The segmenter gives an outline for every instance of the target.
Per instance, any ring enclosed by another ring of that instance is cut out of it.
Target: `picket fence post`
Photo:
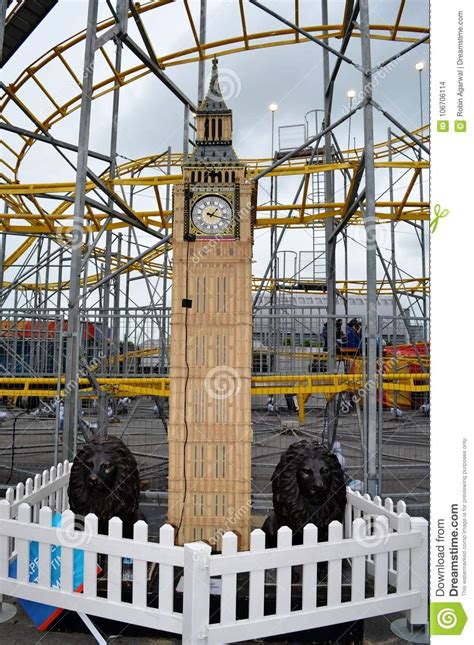
[[[417,547],[413,548],[411,552],[410,581],[410,586],[412,590],[419,590],[421,593],[421,600],[420,605],[416,608],[409,610],[407,614],[408,622],[412,625],[427,625],[428,621],[428,564],[429,542],[428,522],[423,517],[411,518],[410,522],[412,531],[420,532],[422,536],[421,544]]]
[[[0,532],[0,579],[6,579],[8,576],[10,549],[10,538]],[[0,520],[10,520],[10,503],[6,500],[0,500]]]
[[[210,598],[210,565],[211,547],[203,542],[184,544],[184,577],[183,600],[183,634],[182,641],[183,645],[203,645],[207,644]]]

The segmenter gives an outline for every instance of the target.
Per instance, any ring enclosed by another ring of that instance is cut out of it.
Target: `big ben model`
[[[214,58],[209,89],[196,114],[196,144],[192,156],[183,163],[183,182],[175,187],[173,197],[173,288],[171,324],[168,521],[176,527],[178,544],[202,539],[220,551],[222,533],[231,530],[238,534],[240,549],[248,549],[250,526],[251,445],[252,436],[251,409],[252,318],[251,275],[255,198],[246,168],[238,159],[232,146],[232,113],[225,103],[219,86],[217,62]]]

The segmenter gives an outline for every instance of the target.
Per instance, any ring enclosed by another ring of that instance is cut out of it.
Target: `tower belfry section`
[[[253,233],[256,205],[256,194],[245,165],[239,161],[232,144],[232,112],[226,104],[219,85],[217,60],[214,58],[209,89],[196,114],[196,139],[194,152],[183,164],[183,182],[175,186],[173,197],[173,288],[171,324],[168,521],[176,527],[178,544],[203,539],[219,550],[223,533],[230,529],[238,534],[240,549],[248,549],[250,526],[251,458],[252,427],[251,422],[252,305],[251,280]]]

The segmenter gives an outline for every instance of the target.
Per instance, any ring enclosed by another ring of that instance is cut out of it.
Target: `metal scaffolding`
[[[167,368],[169,293],[172,283],[172,186],[181,181],[180,166],[193,144],[193,116],[204,93],[206,62],[217,54],[220,58],[274,47],[276,61],[287,45],[307,43],[323,66],[323,91],[313,99],[324,117],[311,134],[306,126],[304,143],[286,151],[272,141],[271,155],[246,160],[252,179],[259,187],[271,180],[270,203],[260,189],[255,227],[271,230],[268,265],[263,275],[254,277],[254,306],[258,330],[263,318],[272,333],[261,332],[253,350],[271,366],[289,370],[284,348],[290,347],[296,357],[302,355],[301,348],[322,345],[321,328],[326,321],[326,352],[296,364],[310,373],[322,360],[328,381],[323,425],[327,442],[332,445],[337,438],[342,392],[351,391],[346,382],[338,391],[341,365],[338,349],[337,318],[349,321],[355,298],[364,298],[363,330],[364,344],[360,368],[367,390],[360,408],[363,476],[368,494],[382,492],[384,404],[380,397],[384,357],[380,360],[380,340],[414,347],[421,374],[428,372],[426,353],[418,343],[419,335],[427,347],[429,286],[425,223],[429,218],[429,203],[424,199],[423,180],[429,168],[429,128],[425,123],[412,132],[375,101],[372,94],[373,77],[428,41],[428,27],[403,24],[404,0],[388,25],[370,24],[370,0],[347,0],[338,22],[329,17],[327,0],[321,0],[321,25],[302,25],[299,1],[288,3],[295,10],[292,19],[260,0],[235,0],[238,33],[215,41],[207,41],[207,0],[194,13],[187,0],[173,7],[189,25],[190,41],[179,51],[158,55],[146,27],[146,20],[171,2],[165,0],[107,2],[110,15],[98,23],[98,0],[88,0],[87,29],[46,52],[10,84],[1,83],[0,157],[0,302],[3,308],[0,359],[5,355],[0,390],[28,393],[35,378],[34,365],[45,367],[36,374],[38,391],[50,391],[40,379],[59,377],[74,386],[63,391],[62,458],[75,454],[84,394],[97,400],[97,431],[108,432],[110,407],[115,416],[118,395],[164,397]],[[150,73],[184,105],[182,152],[166,149],[138,160],[119,155],[121,89]],[[75,173],[75,180],[51,182],[22,182],[23,161],[33,146],[50,145]],[[12,321],[24,325],[37,320],[67,320],[67,328],[56,329],[56,361],[47,369],[48,344],[27,351],[10,329]],[[111,92],[112,98],[110,145],[106,153],[90,149],[89,138],[93,102]],[[334,117],[334,89],[344,65],[362,76],[362,99],[339,117]],[[403,222],[418,235],[421,276],[409,275],[397,257],[397,227]],[[365,231],[366,280],[351,280],[348,274],[348,240],[353,226]],[[312,228],[313,250],[309,261],[287,261],[286,231]],[[168,76],[167,68],[197,63],[196,103]],[[75,110],[80,110],[79,138],[73,143],[53,136],[54,127]],[[372,39],[394,43],[394,53],[388,59],[373,63]],[[135,311],[134,284],[144,287],[150,301],[141,319],[126,312]],[[67,79],[62,96],[55,96],[46,79],[56,64]],[[279,202],[283,181],[294,177],[301,178],[291,203]],[[21,97],[33,84],[47,107],[40,114]],[[351,120],[361,118],[364,136],[363,147],[350,146]],[[374,112],[387,121],[387,141],[374,142]],[[390,251],[387,259],[376,238],[381,226],[390,229]],[[250,9],[266,17],[268,28],[251,33]],[[92,345],[101,362],[96,374],[86,366]],[[10,16],[4,0],[0,17],[0,43]],[[306,397],[322,392],[310,389],[294,392],[304,409]],[[322,298],[318,305],[296,305],[299,297]],[[337,265],[336,247],[343,240],[344,270]],[[403,197],[394,197],[401,177],[409,182]],[[72,54],[82,43],[85,49],[81,68]],[[349,45],[360,42],[360,63],[356,59]],[[315,271],[316,256],[325,263],[323,276]],[[141,192],[150,197],[148,208],[141,210]],[[397,352],[386,377],[398,371]],[[410,388],[423,387],[425,405],[428,395],[426,383],[415,385],[412,378]],[[395,386],[392,409],[403,396]],[[319,232],[325,242],[321,251],[314,240]],[[289,310],[295,322],[287,329],[284,324]],[[136,229],[151,236],[140,244]],[[141,42],[131,37],[132,22]],[[92,169],[92,164],[103,164],[101,173]],[[114,377],[119,384],[114,389],[107,380]],[[63,361],[63,342],[67,344],[67,360]],[[150,355],[156,362],[145,370]],[[381,318],[382,298],[388,298]],[[261,395],[270,395],[274,382]],[[309,306],[306,317],[297,312]],[[84,340],[94,333],[94,343]],[[142,387],[132,381],[141,377]]]

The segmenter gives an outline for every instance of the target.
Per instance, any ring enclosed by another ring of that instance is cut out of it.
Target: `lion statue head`
[[[121,518],[124,523],[124,536],[128,537],[135,521],[140,519],[138,509],[140,489],[138,466],[134,456],[121,439],[113,436],[95,436],[84,444],[77,454],[72,465],[68,489],[69,502],[71,510],[78,515],[84,516],[89,513],[95,513],[99,519],[99,531],[106,534],[108,520],[115,516]]]
[[[293,532],[293,543],[302,542],[303,529],[306,524],[313,523],[318,527],[319,540],[327,540],[327,527],[334,520],[343,521],[346,502],[346,487],[344,473],[336,456],[320,443],[315,441],[309,442],[304,440],[293,444],[282,454],[279,462],[272,476],[273,511],[265,522],[263,529],[267,536],[267,545],[276,546],[277,531],[282,526],[288,526]]]

